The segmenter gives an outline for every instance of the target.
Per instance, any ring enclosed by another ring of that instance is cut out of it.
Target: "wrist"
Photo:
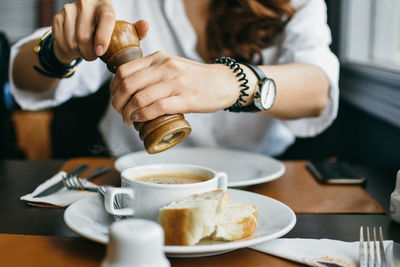
[[[245,96],[244,99],[246,102],[242,105],[244,106],[248,106],[252,104],[253,102],[254,91],[258,85],[257,82],[258,80],[256,76],[252,70],[250,68],[243,64],[240,64],[243,70],[246,75],[248,82],[247,84],[249,88],[247,92],[248,92],[248,96]]]
[[[60,48],[56,40],[54,38],[54,54],[57,60],[64,64],[69,65],[75,60],[79,58],[80,57],[76,57],[64,55],[64,54]]]
[[[60,61],[55,54],[54,41],[51,30],[43,35],[40,40],[39,44],[34,47],[33,52],[37,55],[40,66],[33,66],[34,69],[39,73],[45,76],[53,78],[59,78],[59,79],[71,77],[74,73],[77,68],[77,65],[81,62],[81,58],[76,59],[70,64],[66,64]]]
[[[254,88],[253,95],[252,93],[253,98],[253,102],[251,106],[256,109],[260,111],[266,111],[271,109],[275,101],[276,95],[276,84],[274,80],[266,75],[264,71],[258,66],[247,62],[244,62],[241,64],[247,66],[249,70],[251,70],[257,79],[257,84]],[[249,106],[245,108],[250,108]]]
[[[222,64],[230,68],[233,72],[238,82],[240,90],[239,95],[236,101],[230,107],[223,109],[231,112],[259,112],[260,110],[251,103],[247,102],[252,100],[251,96],[249,93],[250,88],[248,82],[247,76],[242,67],[237,61],[229,57],[220,57],[216,59],[215,58],[214,63]]]

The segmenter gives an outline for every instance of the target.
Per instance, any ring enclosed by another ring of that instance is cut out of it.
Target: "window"
[[[37,26],[38,18],[39,1],[13,0],[0,0],[0,31],[5,33],[12,44],[17,41],[23,37],[28,35],[32,33]]]
[[[343,16],[342,27],[343,38],[341,59],[343,63],[357,63],[383,69],[400,72],[400,0],[347,0],[342,2],[342,11]]]
[[[6,34],[11,43],[14,43],[20,39],[32,33],[39,25],[39,16],[40,0],[0,0],[0,31]],[[54,0],[54,11],[57,12],[62,8],[64,4],[68,2],[72,2],[74,0]],[[46,0],[42,3],[46,4]]]
[[[341,64],[340,90],[342,98],[357,107],[395,126],[400,128],[400,0],[340,0],[340,7],[339,57]]]

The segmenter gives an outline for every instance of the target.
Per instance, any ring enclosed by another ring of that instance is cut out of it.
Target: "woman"
[[[68,78],[53,78],[51,74],[61,74],[39,63],[39,56],[31,51],[39,42],[39,38],[49,29],[41,29],[13,46],[11,54],[11,89],[18,103],[25,109],[39,109],[60,104],[75,96],[83,96],[94,92],[107,80],[112,77],[103,62],[98,59],[107,49],[116,18],[128,21],[138,21],[135,25],[140,36],[144,57],[120,66],[110,85],[111,97],[110,105],[100,124],[100,129],[109,148],[115,156],[142,149],[143,145],[132,127],[132,121],[146,121],[164,114],[186,113],[185,117],[192,126],[192,133],[183,143],[189,146],[222,147],[252,151],[272,155],[280,155],[293,142],[296,136],[314,136],[328,127],[336,117],[338,97],[338,61],[329,49],[330,33],[326,21],[326,9],[323,0],[230,0],[198,0],[157,0],[150,1],[128,0],[120,1],[98,0],[82,0],[67,5],[53,18],[52,31],[54,42],[54,61],[75,65],[78,58],[83,58],[74,75]],[[254,92],[260,89],[254,65],[259,65],[257,70],[273,80],[276,87],[276,96],[263,106],[254,101]],[[224,65],[235,64],[227,59],[217,59],[221,64],[211,64],[215,59],[226,55],[240,62],[249,62],[253,65],[239,64],[249,82],[239,81],[232,69]]]

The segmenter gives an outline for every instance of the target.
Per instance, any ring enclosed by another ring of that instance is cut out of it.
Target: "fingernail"
[[[99,45],[97,47],[96,45],[95,52],[98,57],[99,56],[103,55],[103,46]]]

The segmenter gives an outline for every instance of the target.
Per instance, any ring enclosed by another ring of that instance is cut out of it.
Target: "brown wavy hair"
[[[260,65],[262,61],[261,50],[271,45],[274,39],[284,28],[295,12],[295,10],[290,3],[290,0],[211,0],[209,8],[209,17],[207,25],[207,47],[208,51],[207,60],[211,61],[216,58],[222,56],[228,56],[240,61],[252,62]]]

